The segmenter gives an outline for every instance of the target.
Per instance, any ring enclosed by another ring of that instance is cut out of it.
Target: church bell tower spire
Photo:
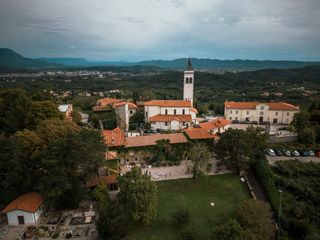
[[[194,72],[191,61],[190,56],[187,61],[186,68],[184,72],[184,84],[183,99],[186,100],[191,101],[191,107],[193,107],[193,100],[194,82]]]

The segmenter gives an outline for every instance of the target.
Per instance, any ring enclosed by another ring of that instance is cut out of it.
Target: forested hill
[[[320,62],[315,62],[293,61],[283,61],[261,60],[263,61],[255,60],[239,60],[241,59],[233,60],[206,59],[191,58],[191,60],[194,68],[199,69],[209,69],[227,71],[225,70],[231,71],[229,70],[238,71],[249,71],[262,69],[277,68],[297,68],[312,65],[320,64]],[[175,59],[170,61],[168,60],[159,60],[143,61],[134,63],[138,65],[157,66],[162,68],[177,69],[184,69],[186,64],[187,58],[181,58],[179,59]]]
[[[0,70],[2,71],[6,71],[22,69],[44,69],[61,68],[62,66],[63,65],[53,63],[49,63],[44,61],[32,59],[30,58],[26,58],[10,49],[4,48],[0,48]]]

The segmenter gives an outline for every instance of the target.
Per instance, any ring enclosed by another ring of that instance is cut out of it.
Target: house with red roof
[[[214,119],[207,122],[203,122],[199,124],[199,127],[204,130],[213,135],[220,133],[222,133],[228,129],[230,124],[231,124],[231,121],[227,119],[223,118],[216,118],[218,119]]]
[[[42,213],[43,211],[43,197],[37,192],[30,192],[21,195],[8,204],[1,212],[1,213],[6,214],[8,223],[8,225],[20,225],[35,224]]]
[[[300,110],[298,106],[295,106],[289,103],[283,102],[270,102],[266,103],[254,102],[242,102],[226,101],[224,104],[224,109],[225,107],[224,114],[225,118],[232,121],[247,122],[269,122],[273,124],[289,124],[292,122],[294,114],[298,113]]]

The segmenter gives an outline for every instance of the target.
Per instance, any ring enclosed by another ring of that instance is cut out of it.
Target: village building
[[[66,120],[72,120],[72,116],[73,108],[72,104],[62,104],[58,106],[58,110],[62,113],[63,113]]]
[[[199,127],[204,130],[205,130],[211,134],[214,135],[219,133],[219,134],[224,132],[225,131],[230,127],[231,121],[227,119],[221,118],[216,118],[218,119],[211,120],[207,122],[203,122],[199,124]]]
[[[113,98],[101,98],[103,99],[98,99],[95,106],[93,107],[92,108],[93,112],[97,112],[110,111],[113,109],[113,106],[115,103],[119,103],[123,101],[121,99]]]
[[[294,114],[298,113],[300,111],[299,107],[293,105],[288,103],[282,102],[271,102],[267,103],[251,102],[238,102],[228,101],[223,104],[225,108],[224,113],[225,118],[232,121],[247,122],[258,122],[256,123],[269,122],[275,124],[289,124],[292,122]]]
[[[196,118],[197,110],[191,106],[191,102],[187,100],[152,100],[144,103],[145,120],[151,124],[151,128],[155,129],[170,130],[178,130],[190,127],[194,123],[196,123]]]
[[[36,224],[38,219],[42,213],[43,211],[43,199],[41,195],[37,192],[30,192],[21,195],[8,204],[2,211],[2,213],[6,214],[8,223],[8,225],[21,225]]]
[[[183,98],[184,100],[189,101],[191,102],[191,106],[193,106],[194,98],[193,100],[194,88],[194,72],[190,58],[188,58],[186,69],[184,72],[184,81]]]

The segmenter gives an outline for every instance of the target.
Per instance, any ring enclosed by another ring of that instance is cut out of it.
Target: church
[[[196,114],[199,112],[193,107],[194,99],[194,72],[190,58],[188,58],[187,64],[184,73],[183,96],[183,100],[153,100],[144,102],[144,110],[145,118],[146,122],[150,123],[151,128],[155,129],[168,130],[178,130],[188,128],[194,124],[196,124]]]

